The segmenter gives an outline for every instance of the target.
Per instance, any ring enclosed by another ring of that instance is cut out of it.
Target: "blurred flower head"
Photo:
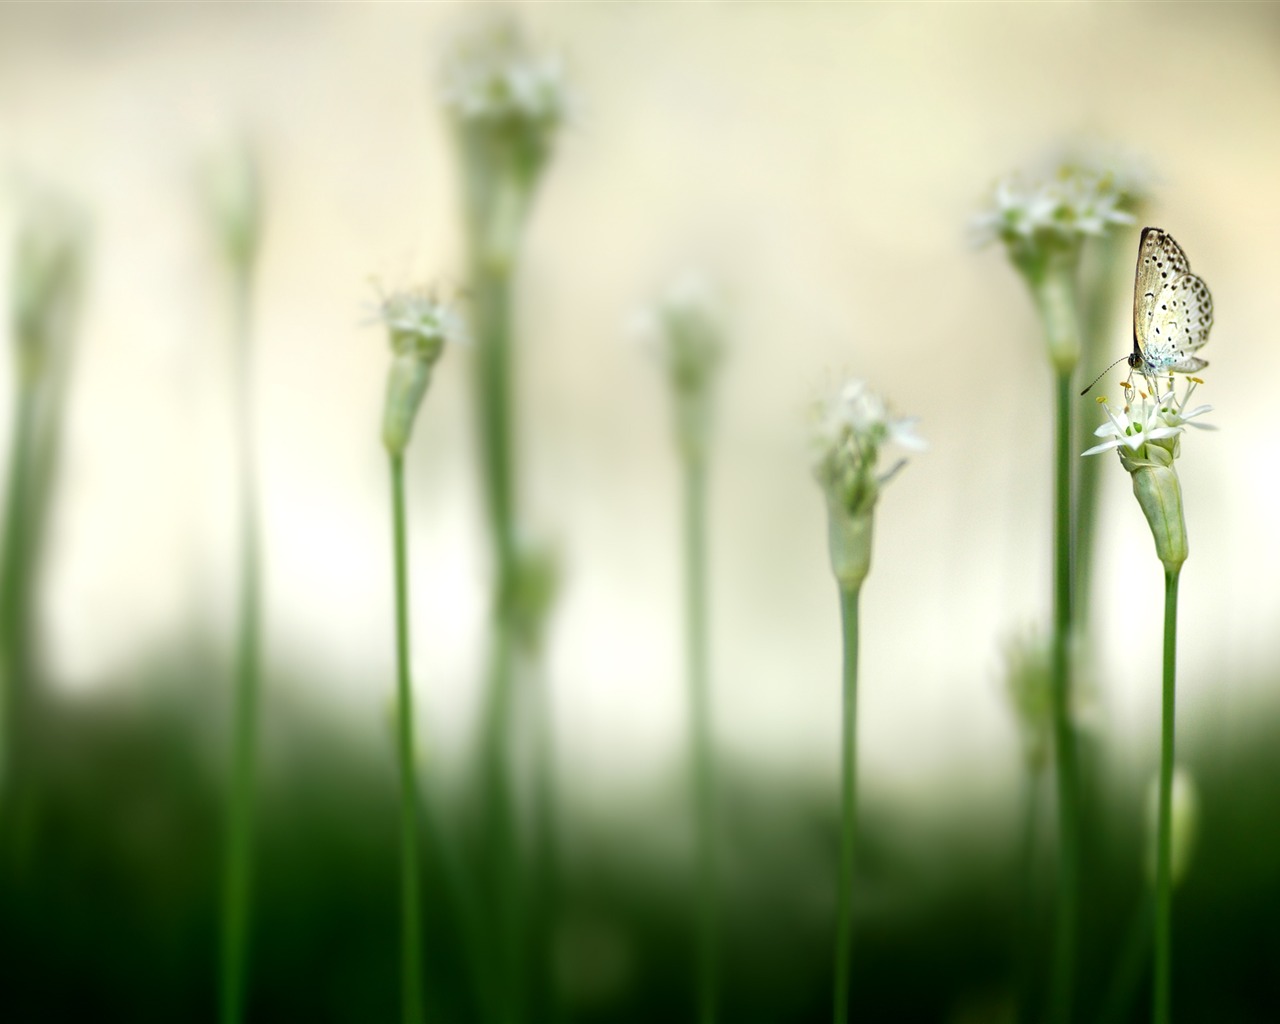
[[[1086,238],[1101,236],[1114,226],[1132,224],[1135,218],[1125,210],[1126,193],[1121,191],[1115,174],[1065,161],[1049,174],[1008,175],[996,183],[989,205],[975,216],[972,226],[976,244],[983,245],[995,240],[1003,242],[1012,261],[1023,272],[1037,277],[1054,257],[1072,262],[1078,257],[1080,245]]]
[[[213,157],[205,167],[203,183],[211,216],[224,256],[235,271],[242,274],[250,273],[256,260],[262,233],[262,195],[261,176],[256,152],[247,139],[241,138]]]
[[[407,446],[418,409],[429,385],[433,368],[448,342],[456,342],[462,338],[462,320],[454,310],[425,289],[409,289],[384,296],[379,307],[379,318],[387,330],[394,357],[389,372],[384,408],[383,441],[391,455],[400,455]]]
[[[877,473],[880,448],[888,442],[911,451],[924,451],[928,445],[914,433],[917,419],[890,416],[886,403],[861,380],[849,379],[833,395],[814,405],[812,438],[814,474],[829,496],[850,514],[870,512],[880,489],[906,462],[901,459],[884,473]]]
[[[51,191],[27,188],[20,197],[19,221],[14,246],[12,290],[14,339],[18,346],[20,365],[24,373],[35,373],[47,360],[59,358],[68,341],[72,323],[78,310],[83,281],[84,259],[88,232],[84,216],[70,201]]]
[[[503,18],[480,25],[458,40],[445,64],[441,94],[443,105],[460,121],[517,124],[531,131],[552,131],[566,118],[567,98],[562,65],[559,59],[532,53],[516,22]]]
[[[663,370],[675,401],[676,435],[681,451],[688,457],[703,457],[709,439],[711,418],[711,384],[725,352],[725,334],[723,306],[707,280],[697,275],[685,274],[668,287],[652,304],[636,315],[631,331],[653,355]]]
[[[707,280],[691,273],[679,278],[635,318],[634,333],[655,356],[676,391],[688,393],[701,392],[707,387],[724,354],[724,317],[720,302]]]
[[[508,17],[489,17],[457,38],[444,62],[441,101],[461,135],[464,160],[473,183],[486,183],[508,177],[525,188],[531,188],[549,157],[556,133],[566,119],[569,103],[561,61],[534,52],[516,22]]]
[[[456,309],[436,296],[431,289],[416,287],[393,292],[382,297],[377,307],[377,318],[387,329],[391,346],[396,355],[413,355],[435,363],[447,343],[460,344],[466,340],[465,323]]]
[[[1065,148],[1056,163],[1058,170],[1104,181],[1116,196],[1116,207],[1125,213],[1136,215],[1150,199],[1158,178],[1148,160],[1141,154],[1122,146],[1093,143],[1079,143]]]

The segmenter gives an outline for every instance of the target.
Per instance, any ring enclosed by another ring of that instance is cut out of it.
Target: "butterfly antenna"
[[[1080,392],[1080,396],[1084,396],[1112,369],[1117,365],[1130,357],[1124,356],[1111,364],[1098,375],[1093,382]]]

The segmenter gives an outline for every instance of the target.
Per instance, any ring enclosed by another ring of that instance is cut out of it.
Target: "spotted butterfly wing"
[[[1172,372],[1195,373],[1208,363],[1194,354],[1206,343],[1213,320],[1211,295],[1203,280],[1191,273],[1186,255],[1172,237],[1158,228],[1146,227],[1142,233],[1135,277],[1134,306],[1134,350],[1128,360],[1130,367],[1150,377]]]

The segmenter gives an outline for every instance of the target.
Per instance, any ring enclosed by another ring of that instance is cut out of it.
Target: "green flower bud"
[[[1179,479],[1170,457],[1170,465],[1163,466],[1150,463],[1136,467],[1131,472],[1134,493],[1151,528],[1158,556],[1167,571],[1176,572],[1186,560],[1188,548]],[[1154,454],[1153,446],[1148,446],[1148,454]]]
[[[872,549],[873,516],[870,510],[857,514],[850,514],[844,504],[837,500],[829,502],[828,530],[829,550],[833,572],[841,589],[852,589],[860,586],[869,573]]]

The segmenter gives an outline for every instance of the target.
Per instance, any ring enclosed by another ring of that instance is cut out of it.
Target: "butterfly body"
[[[1195,373],[1208,364],[1196,354],[1207,342],[1213,319],[1212,299],[1205,282],[1191,271],[1185,253],[1170,235],[1158,228],[1146,227],[1142,232],[1135,275],[1133,337],[1134,348],[1127,361],[1131,369],[1149,377],[1157,377],[1172,372]]]

